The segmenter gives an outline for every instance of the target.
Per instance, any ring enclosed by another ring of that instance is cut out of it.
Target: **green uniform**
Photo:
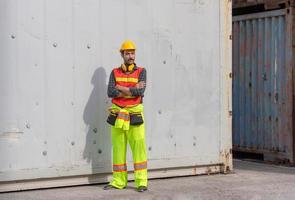
[[[121,108],[113,104],[111,109],[118,112],[118,116],[116,120],[115,125],[111,127],[112,138],[113,152],[113,179],[110,184],[115,187],[121,189],[127,186],[127,170],[126,159],[127,141],[131,148],[133,157],[134,169],[135,184],[137,188],[140,186],[147,186],[147,159],[145,137],[145,127],[144,123],[140,125],[130,125],[129,117],[129,113],[140,113],[143,115],[143,104],[128,108]]]

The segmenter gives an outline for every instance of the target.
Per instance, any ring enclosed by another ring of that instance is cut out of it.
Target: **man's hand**
[[[126,96],[121,92],[120,92],[118,96],[117,97],[117,98]]]
[[[135,87],[138,89],[141,89],[145,87],[146,85],[147,84],[143,81],[139,81],[141,82],[137,83]]]
[[[120,91],[121,91],[123,86],[121,86],[117,84],[115,87],[115,89],[119,90]]]
[[[117,84],[115,87],[115,88],[121,92],[124,96],[131,96],[131,93],[129,88],[127,87],[122,86]]]

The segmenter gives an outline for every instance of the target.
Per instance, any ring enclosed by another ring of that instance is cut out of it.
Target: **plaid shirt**
[[[114,71],[112,71],[109,78],[108,91],[108,97],[112,98],[116,98],[120,93],[119,90],[118,90],[115,88],[116,84],[114,73]],[[141,89],[138,89],[134,87],[131,87],[129,88],[132,96],[144,96],[145,87]],[[146,71],[144,67],[143,69],[139,75],[139,82],[142,81],[144,81],[146,84]],[[134,70],[136,70],[139,68],[136,66],[135,65]]]

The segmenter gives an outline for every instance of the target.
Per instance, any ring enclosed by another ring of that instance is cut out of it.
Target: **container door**
[[[233,144],[235,150],[258,153],[262,153],[265,159],[277,160],[278,159],[292,162],[292,116],[290,115],[292,106],[290,68],[286,61],[288,49],[287,41],[287,24],[286,19],[287,14],[286,10],[277,10],[268,12],[237,16],[233,18],[233,72],[234,76],[233,85]]]

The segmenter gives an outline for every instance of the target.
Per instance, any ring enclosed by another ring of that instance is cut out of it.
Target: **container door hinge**
[[[229,73],[229,78],[232,78],[233,76],[232,72]]]

